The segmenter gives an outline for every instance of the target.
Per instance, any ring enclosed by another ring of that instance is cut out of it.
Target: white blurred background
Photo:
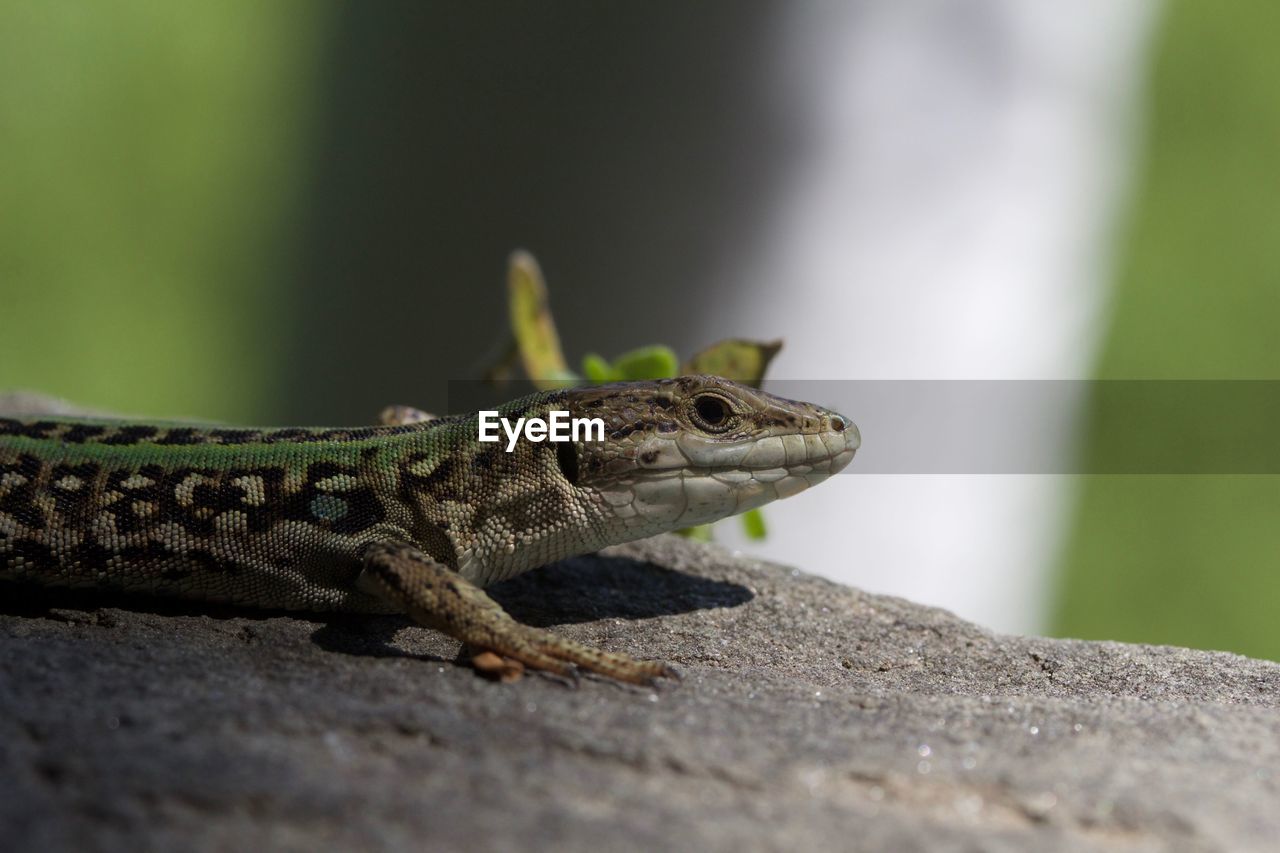
[[[766,238],[729,258],[716,310],[704,318],[702,338],[738,333],[787,341],[771,372],[783,379],[1084,379],[1091,375],[1099,341],[1116,216],[1127,186],[1154,4],[1146,2],[1031,3],[1010,0],[978,3],[793,4],[776,43],[777,86],[803,108],[801,162],[778,194]],[[1074,480],[1057,475],[891,475],[838,477],[817,494],[768,507],[771,536],[763,543],[747,543],[733,525],[720,526],[735,546],[866,588],[945,607],[1003,632],[1044,632],[1051,570],[1057,556]],[[1051,453],[1070,453],[1069,434],[1043,433]],[[853,468],[876,452],[877,438],[863,423],[863,449]],[[827,401],[859,420],[859,400]]]

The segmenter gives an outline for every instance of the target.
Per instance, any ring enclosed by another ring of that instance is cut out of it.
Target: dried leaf
[[[548,293],[539,267],[532,255],[518,249],[510,258],[508,282],[509,309],[511,326],[526,374],[538,389],[543,390],[570,387],[580,382],[581,378],[567,367],[550,307]]]
[[[740,339],[725,339],[695,353],[682,368],[682,374],[708,374],[722,377],[758,388],[770,363],[784,344],[779,340],[765,342]]]

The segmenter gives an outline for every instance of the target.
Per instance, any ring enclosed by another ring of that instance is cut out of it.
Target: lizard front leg
[[[472,646],[491,651],[529,666],[565,676],[572,674],[575,667],[626,682],[648,685],[656,678],[676,675],[662,662],[636,660],[628,655],[592,648],[544,630],[518,623],[480,588],[410,544],[391,542],[373,545],[366,554],[361,585],[370,588],[402,608],[416,621]]]

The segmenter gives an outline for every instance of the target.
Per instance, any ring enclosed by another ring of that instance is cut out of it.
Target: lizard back
[[[430,447],[431,433],[449,427],[442,421],[398,427],[241,429],[86,419],[0,419],[0,577],[57,586],[125,589],[209,600],[304,609],[346,608],[358,596],[350,583],[359,570],[359,553],[369,542],[405,531],[413,523],[410,511],[394,499],[395,450],[405,439]]]

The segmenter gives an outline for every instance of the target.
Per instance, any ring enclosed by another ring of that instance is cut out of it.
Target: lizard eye
[[[694,398],[691,408],[691,418],[697,426],[709,432],[717,433],[726,431],[731,428],[735,419],[733,410],[728,401],[716,394],[702,394]]]

